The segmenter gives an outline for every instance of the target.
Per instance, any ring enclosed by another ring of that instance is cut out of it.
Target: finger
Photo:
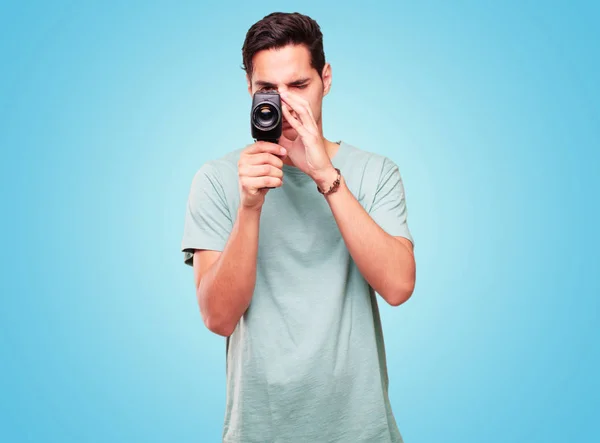
[[[280,157],[277,156],[270,153],[259,153],[255,154],[249,155],[244,159],[243,164],[255,165],[268,164],[272,165],[278,168],[282,168],[283,162]]]
[[[247,189],[254,189],[258,190],[262,188],[271,187],[280,187],[283,182],[281,178],[267,176],[261,177],[242,177],[240,180],[241,184]]]
[[[246,154],[254,154],[263,152],[267,152],[276,155],[283,155],[287,152],[284,148],[277,144],[269,142],[263,141],[258,141],[252,145],[243,152]]]
[[[302,136],[312,135],[296,117],[292,116],[290,110],[285,104],[282,108],[285,117],[292,127],[295,130]]]
[[[303,123],[306,123],[302,119],[302,117],[310,117],[309,113],[305,106],[295,97],[289,93],[282,93],[281,95],[282,101],[290,107],[298,116]]]
[[[289,105],[292,110],[298,115],[300,120],[304,126],[308,129],[315,130],[317,129],[315,121],[309,103],[305,100],[301,98],[287,92],[282,94],[281,96],[285,104]]]
[[[290,93],[291,95],[292,100],[296,102],[307,111],[311,118],[314,120],[314,115],[313,117],[312,109],[308,100],[299,95]]]
[[[318,128],[314,119],[304,108],[298,108],[298,105],[296,103],[296,108],[291,107],[293,106],[291,102],[287,102],[283,105],[288,107],[289,114],[302,124],[307,131],[314,134],[318,134]],[[296,114],[294,117],[294,113]]]
[[[240,167],[239,172],[240,176],[249,177],[263,177],[268,176],[272,177],[283,178],[283,170],[274,166],[270,165],[260,164],[262,165],[244,165]]]
[[[310,108],[310,104],[308,100],[301,96],[295,93],[288,90],[289,91],[282,91],[281,98],[285,101],[289,101],[299,106],[306,108],[307,112],[312,116],[312,109]]]

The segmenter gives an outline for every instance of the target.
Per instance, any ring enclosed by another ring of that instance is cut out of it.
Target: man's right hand
[[[273,143],[263,141],[259,141],[246,148],[241,154],[238,163],[238,171],[240,195],[241,199],[240,204],[246,208],[255,209],[261,209],[264,202],[265,196],[269,189],[282,186],[283,172],[283,162],[281,158],[285,157],[286,153],[285,148]]]

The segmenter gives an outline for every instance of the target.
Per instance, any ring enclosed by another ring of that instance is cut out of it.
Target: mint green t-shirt
[[[296,167],[284,164],[283,185],[268,192],[261,212],[256,284],[249,307],[226,342],[226,406],[223,431],[223,443],[305,442],[384,443],[403,441],[397,426],[388,397],[388,378],[383,336],[376,293],[360,273],[347,248],[326,199],[317,191],[315,182]],[[240,200],[237,167],[242,148],[205,163],[194,176],[187,206],[181,247],[186,265],[192,265],[194,249],[223,250],[232,229]],[[398,166],[387,157],[359,149],[342,141],[331,163],[340,169],[351,192],[378,225],[389,234],[413,240],[408,228],[404,189]]]

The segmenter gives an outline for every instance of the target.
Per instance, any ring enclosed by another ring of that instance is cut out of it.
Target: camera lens
[[[274,117],[274,115],[273,111],[269,106],[263,105],[260,109],[260,115],[262,119],[268,120]]]
[[[255,108],[254,115],[254,123],[262,129],[269,129],[277,124],[279,120],[279,113],[277,109],[272,104],[266,103],[262,103]]]

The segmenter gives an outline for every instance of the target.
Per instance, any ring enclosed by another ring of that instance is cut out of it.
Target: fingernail
[[[286,152],[287,152],[285,148],[281,148],[280,150],[281,154],[286,154]]]

